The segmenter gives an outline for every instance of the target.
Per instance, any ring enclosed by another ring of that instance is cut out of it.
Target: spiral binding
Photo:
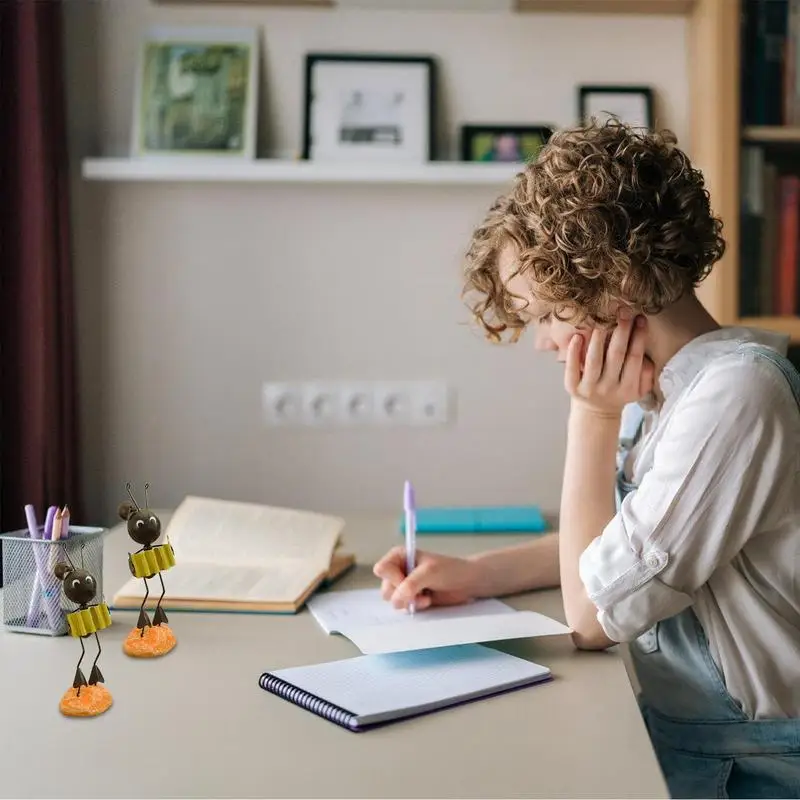
[[[336,705],[322,699],[313,694],[299,688],[269,673],[264,673],[259,679],[259,684],[261,688],[305,709],[342,727],[352,730],[357,729],[357,716]]]

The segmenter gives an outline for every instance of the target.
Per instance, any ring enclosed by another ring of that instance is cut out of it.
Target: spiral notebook
[[[548,668],[480,644],[468,644],[427,650],[364,656],[312,665],[288,668],[262,674],[258,682],[262,689],[342,727],[356,732],[549,680],[552,674]]]

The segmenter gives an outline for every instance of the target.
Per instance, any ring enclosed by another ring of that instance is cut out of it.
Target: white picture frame
[[[645,86],[611,85],[606,86],[594,85],[579,86],[579,115],[581,124],[586,125],[593,119],[602,124],[613,118],[634,128],[651,130],[654,125],[654,105],[652,88]]]
[[[428,56],[372,55],[309,53],[306,58],[305,108],[303,158],[316,161],[341,162],[424,163],[434,158],[435,127],[435,61]]]
[[[176,26],[157,26],[147,30],[141,42],[137,66],[131,134],[131,156],[137,158],[193,158],[254,159],[256,155],[260,55],[259,32],[256,27]]]

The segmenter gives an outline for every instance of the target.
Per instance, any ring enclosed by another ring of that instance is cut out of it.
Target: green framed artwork
[[[461,135],[461,156],[463,161],[472,162],[497,162],[526,163],[535,159],[552,134],[552,126],[498,125],[463,125]]]
[[[212,156],[251,159],[255,157],[258,86],[259,43],[257,30],[253,28],[219,28],[213,27],[163,28],[149,29],[142,43],[137,80],[136,98],[133,118],[132,149],[135,156],[171,157],[184,156],[205,157]]]

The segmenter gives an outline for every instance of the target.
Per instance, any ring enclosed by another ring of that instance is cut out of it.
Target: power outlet
[[[266,422],[270,425],[293,425],[300,424],[303,419],[303,398],[302,393],[297,386],[285,383],[265,383],[262,392],[263,409]]]
[[[452,411],[450,398],[447,385],[442,382],[420,382],[411,389],[411,425],[430,426],[444,425],[449,422]]]
[[[372,423],[374,418],[375,401],[373,385],[368,384],[347,384],[342,386],[340,394],[340,421],[346,425],[363,425]]]
[[[341,393],[338,385],[330,385],[311,383],[303,385],[302,392],[302,413],[304,424],[315,425],[326,425],[335,424],[340,418]]]
[[[265,422],[271,426],[400,426],[431,426],[448,424],[452,413],[451,398],[446,384],[438,381],[407,381],[398,382],[351,383],[347,382],[265,383],[262,390],[262,400]]]
[[[374,389],[373,398],[374,396],[373,419],[376,424],[389,425],[410,425],[412,417],[412,402],[409,384],[405,383],[389,383],[387,384],[377,384]]]

